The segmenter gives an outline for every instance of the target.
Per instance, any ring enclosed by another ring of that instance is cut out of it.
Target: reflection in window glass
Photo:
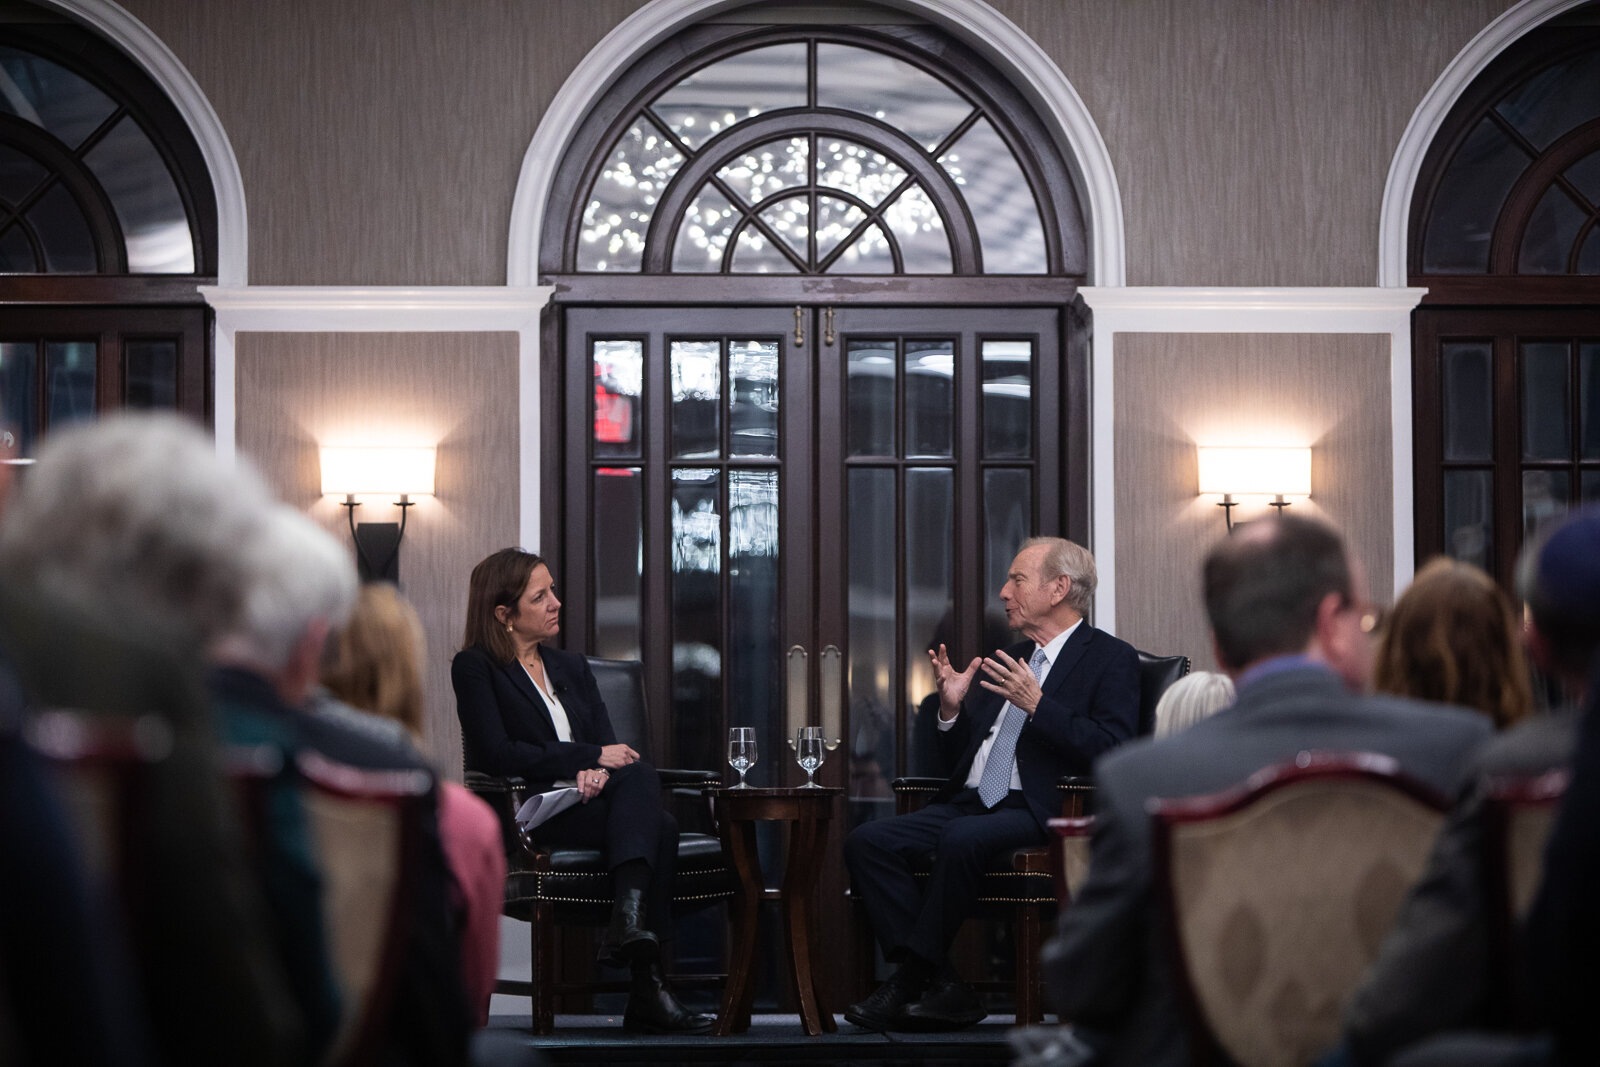
[[[1033,342],[1026,340],[987,340],[982,341],[982,414],[984,457],[988,459],[1023,459],[1032,457],[1032,432]]]
[[[642,265],[645,235],[659,196],[683,162],[683,157],[652,123],[640,120],[618,139],[593,187],[585,210],[578,251],[578,270],[638,271]]]
[[[1432,203],[1423,246],[1423,268],[1425,273],[1480,273],[1487,270],[1490,238],[1495,221],[1512,186],[1530,162],[1530,157],[1486,117],[1471,133],[1448,164]]]
[[[1032,526],[1032,485],[1030,473],[1027,469],[990,468],[984,471],[983,480],[985,590],[995,597],[1006,580],[1010,565],[1022,543],[1029,537]],[[985,633],[1008,631],[1008,624],[996,600],[986,601]]]
[[[97,347],[93,342],[47,342],[45,349],[46,427],[57,430],[74,421],[93,417],[95,412],[95,398]]]
[[[1491,570],[1494,550],[1492,520],[1492,474],[1485,470],[1445,470],[1443,482],[1443,512],[1446,551],[1452,558]]]
[[[124,344],[124,403],[128,408],[149,409],[174,409],[177,404],[177,343],[172,340],[130,340]]]
[[[751,225],[740,232],[733,260],[733,271],[740,273],[789,273],[799,271],[794,259],[787,255],[759,229]],[[761,213],[761,219],[787,246],[802,263],[806,262],[808,238],[808,203],[803,197],[796,197],[779,202]]]
[[[735,227],[743,217],[720,192],[708,185],[701,189],[684,214],[673,250],[673,271],[720,273],[724,254]]]
[[[1579,344],[1580,374],[1580,400],[1579,405],[1581,445],[1580,457],[1586,460],[1600,459],[1600,344],[1590,342]]]
[[[728,646],[724,663],[730,708],[736,709],[737,724],[755,726],[759,755],[765,755],[768,768],[756,781],[782,783],[789,755],[782,734],[771,729],[775,714],[760,715],[756,709],[780,709],[780,577],[778,547],[778,472],[767,470],[728,472]]]
[[[0,145],[0,200],[14,205],[34,189],[48,172],[39,162],[9,145]]]
[[[1584,505],[1600,503],[1600,470],[1592,469],[1586,469],[1581,472],[1581,500]]]
[[[1014,155],[987,118],[977,121],[938,161],[961,189],[978,229],[986,273],[1042,274],[1048,269],[1042,223],[1030,187]]]
[[[706,458],[720,456],[720,416],[721,376],[720,341],[672,341],[670,348],[670,377],[672,404],[671,408],[673,453],[674,458]]]
[[[913,468],[906,471],[905,490],[905,556],[906,606],[904,618],[904,635],[907,658],[905,705],[911,718],[911,734],[916,735],[916,717],[924,697],[935,690],[929,660],[922,652],[936,642],[939,631],[949,630],[954,594],[953,532],[956,526],[954,511],[954,470]],[[930,706],[922,709],[937,714],[937,696]]]
[[[904,273],[935,274],[949,274],[954,267],[943,220],[924,190],[919,186],[912,186],[885,208],[884,219],[901,249]]]
[[[131,117],[124,117],[83,159],[109,196],[124,235],[129,273],[192,273],[195,269],[194,247],[184,206],[173,177],[147,135]]]
[[[1592,203],[1600,203],[1600,152],[1595,152],[1585,157],[1566,170],[1565,177]]]
[[[835,108],[872,116],[920,143],[929,153],[935,151],[942,142],[973,109],[970,103],[939,79],[909,63],[870,50],[820,41],[817,47],[818,82],[817,99],[818,107]]]
[[[58,273],[91,273],[100,269],[89,225],[80,207],[64,185],[57,183],[27,213],[27,222],[33,229],[45,253],[45,270]],[[112,264],[104,264],[108,270]]]
[[[848,576],[847,606],[849,639],[846,662],[850,736],[841,750],[849,749],[851,796],[889,797],[888,782],[895,776],[895,679],[897,669],[895,607],[897,594],[896,489],[894,470],[853,466],[847,474]]]
[[[831,269],[835,273],[867,274],[893,273],[895,269],[890,243],[883,230],[876,224],[867,228],[860,237],[845,249]]]
[[[1492,382],[1492,350],[1488,342],[1457,342],[1443,344],[1441,352],[1443,387],[1443,456],[1446,461],[1489,461],[1492,457],[1493,435]]]
[[[1588,219],[1586,213],[1575,206],[1569,194],[1558,184],[1553,184],[1545,193],[1529,218],[1518,258],[1518,272],[1528,274],[1562,274],[1567,272],[1568,257],[1580,229]]]
[[[594,513],[590,525],[593,541],[595,655],[605,658],[634,660],[641,659],[642,645],[639,628],[643,604],[642,596],[643,544],[642,539],[643,479],[640,467],[601,468],[594,471],[592,493]]]
[[[1523,398],[1522,424],[1523,428],[1522,456],[1526,460],[1564,460],[1570,458],[1569,379],[1569,349],[1566,343],[1534,342],[1522,344]]]
[[[671,532],[671,603],[673,692],[673,757],[693,766],[721,766],[725,737],[718,737],[722,702],[722,642],[720,474],[709,469],[677,469],[672,472],[670,510]]]
[[[1569,504],[1569,479],[1567,471],[1537,470],[1525,470],[1522,474],[1522,503],[1523,535],[1525,539],[1561,514],[1567,511]]]
[[[0,113],[10,114],[41,127],[71,148],[76,148],[115,111],[115,103],[80,76],[50,61],[9,46],[0,46],[0,71],[7,84],[7,91],[0,94]]]
[[[696,149],[718,133],[746,119],[777,109],[807,105],[807,46],[801,42],[758,48],[723,59],[691,74],[655,99],[650,107],[686,145]]]
[[[947,339],[928,341],[907,341],[905,345],[904,368],[906,424],[904,430],[906,457],[947,457],[953,455],[954,384],[954,341]]]
[[[1600,53],[1590,51],[1550,67],[1535,75],[1500,102],[1495,109],[1542,152],[1564,134],[1600,113]]]
[[[848,236],[866,217],[866,213],[859,207],[846,201],[826,196],[818,196],[818,217],[816,227],[816,242],[818,262],[824,261],[842,239]]]
[[[0,435],[12,434],[12,441],[6,442],[0,436],[0,444],[8,445],[3,450],[8,456],[33,457],[38,434],[35,400],[37,393],[37,346],[32,343],[0,343],[0,421]]]
[[[848,456],[895,456],[896,396],[896,345],[892,339],[866,340],[851,338],[846,343],[847,379],[846,388]]]
[[[905,171],[881,152],[840,139],[826,138],[819,143],[817,185],[841,190],[874,207],[904,182],[907,176]]]
[[[642,399],[643,344],[640,340],[598,339],[591,342],[594,391],[593,454],[597,457],[639,457],[642,440],[640,418]]]
[[[732,341],[729,348],[729,414],[731,455],[743,457],[776,457],[778,453],[779,400],[778,387],[778,345],[776,341]]]
[[[785,189],[805,186],[807,182],[808,139],[804,137],[789,137],[752,148],[731,160],[719,170],[718,175],[739,196],[753,205]]]

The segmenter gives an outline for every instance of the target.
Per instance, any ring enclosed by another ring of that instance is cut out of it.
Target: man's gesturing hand
[[[940,699],[940,718],[947,722],[955,718],[982,661],[976,656],[964,671],[957,671],[950,662],[945,645],[941,643],[936,650],[930,650],[929,654]]]
[[[1031,717],[1042,698],[1042,691],[1038,681],[1027,663],[1013,658],[998,649],[993,656],[981,661],[987,678],[979,679],[983,687],[1004,697]]]

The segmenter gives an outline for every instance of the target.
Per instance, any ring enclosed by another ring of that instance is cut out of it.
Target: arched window
[[[1600,8],[1591,4],[1530,33],[1496,59],[1463,95],[1428,152],[1412,204],[1410,282],[1430,289],[1416,316],[1415,356],[1417,552],[1419,559],[1441,552],[1482,565],[1509,585],[1520,544],[1539,525],[1580,502],[1600,500],[1600,312],[1600,131]]]
[[[26,14],[0,24],[0,295],[0,405],[10,458],[27,458],[51,427],[117,407],[164,407],[204,417],[209,413],[207,313],[196,286],[214,279],[217,241],[215,197],[197,145],[170,101],[130,59],[90,31],[53,13],[26,7]]]

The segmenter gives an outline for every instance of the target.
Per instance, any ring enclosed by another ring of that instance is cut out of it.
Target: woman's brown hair
[[[543,557],[514,548],[504,548],[478,562],[471,572],[463,647],[479,647],[499,663],[510,663],[515,657],[515,649],[505,627],[495,616],[497,607],[508,607],[515,614],[517,604],[535,568],[547,565]]]
[[[1500,730],[1525,717],[1532,709],[1531,683],[1521,643],[1519,618],[1509,598],[1482,569],[1453,560],[1435,559],[1422,569],[1391,611],[1379,645],[1374,678],[1378,691],[1464,706],[1485,713]]]
[[[352,706],[402,723],[415,737],[423,737],[423,693],[419,666],[424,638],[420,621],[414,609],[391,584],[364,584],[348,624],[330,642],[322,673],[322,682],[336,697]]]

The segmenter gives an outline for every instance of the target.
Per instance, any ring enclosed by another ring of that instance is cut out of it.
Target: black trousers
[[[675,872],[679,832],[675,818],[664,809],[659,774],[651,764],[641,761],[610,771],[610,779],[598,795],[555,816],[535,830],[534,837],[542,844],[600,849],[608,870],[630,860],[642,859],[651,865],[651,878],[646,900],[648,926],[664,941],[671,933],[671,889]]]
[[[897,962],[909,951],[935,964],[943,961],[962,923],[974,912],[981,878],[999,858],[1021,848],[1042,844],[1046,839],[1020,791],[1013,791],[995,808],[985,810],[974,789],[964,789],[948,802],[935,803],[911,814],[866,823],[853,831],[845,841],[844,856],[854,892],[862,899],[886,958]],[[913,869],[930,867],[925,887],[912,873]]]

